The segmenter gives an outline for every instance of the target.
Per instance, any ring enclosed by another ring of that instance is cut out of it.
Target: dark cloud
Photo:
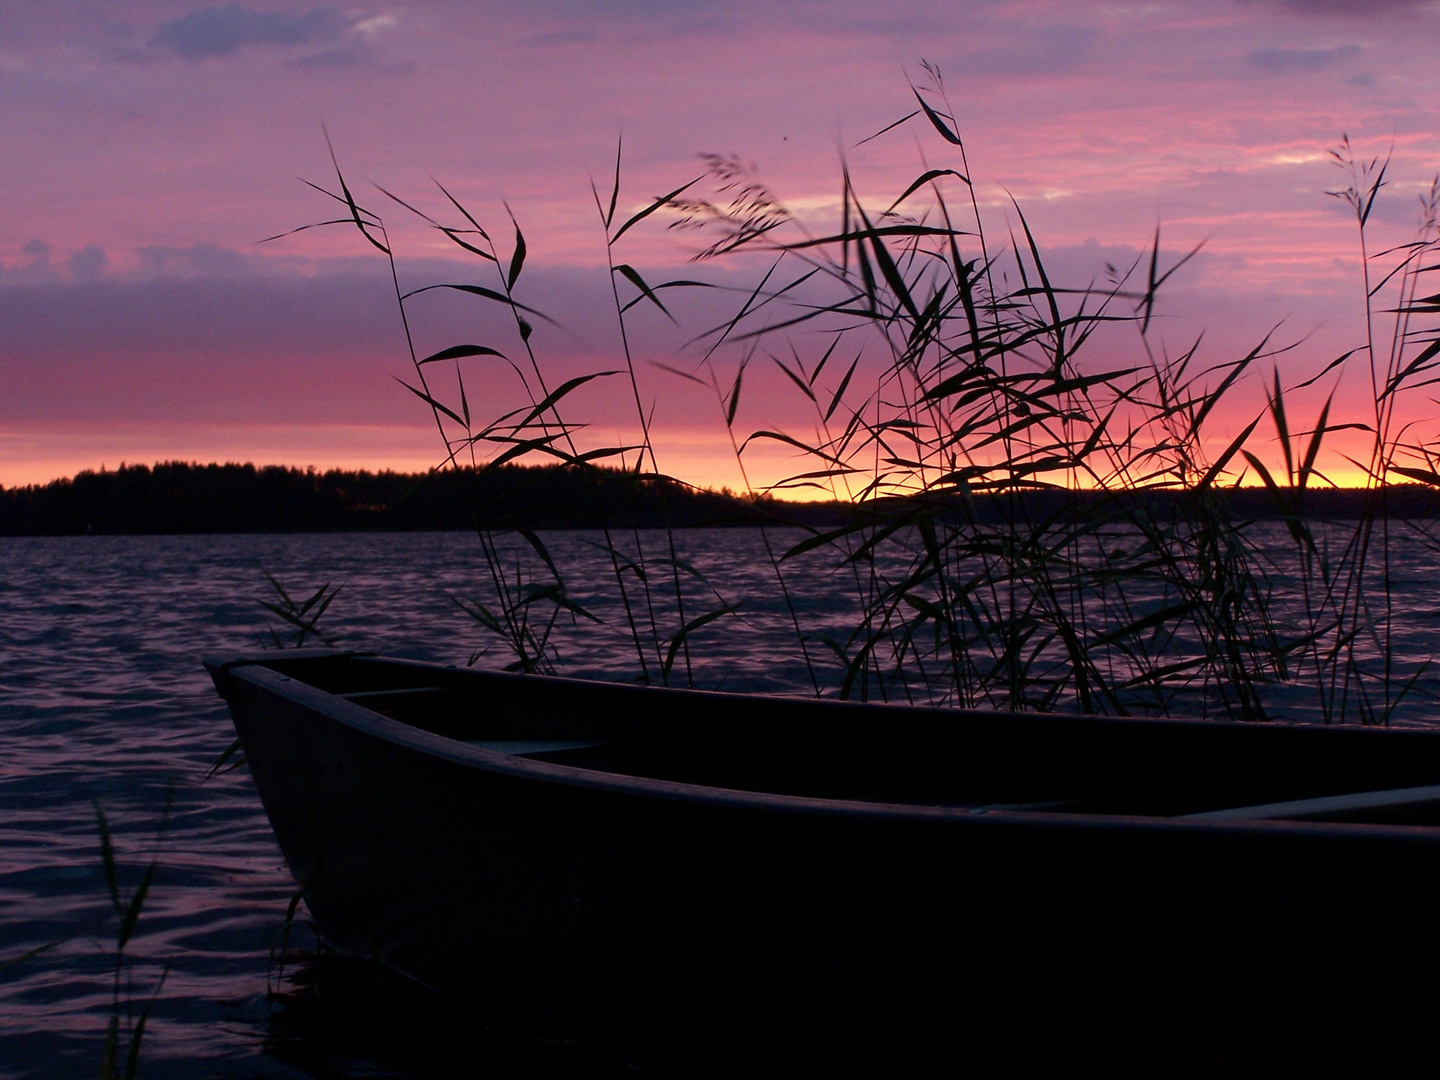
[[[255,10],[236,3],[197,8],[178,18],[162,23],[148,41],[152,47],[169,51],[190,61],[232,55],[247,46],[299,46],[334,40],[347,29],[345,20],[333,8],[315,8],[301,13]]]
[[[57,281],[59,276],[51,262],[52,245],[43,240],[37,238],[29,241],[20,249],[26,261],[23,265],[8,267],[7,280],[12,283],[30,284]]]
[[[359,417],[358,422],[383,422],[389,412],[408,417],[402,403],[389,396],[384,410],[366,404],[364,398],[387,390],[388,374],[402,372],[404,339],[383,277],[343,275],[314,280],[255,276],[135,279],[112,275],[89,281],[24,283],[11,271],[0,289],[0,324],[7,327],[0,362],[0,422],[79,419],[268,421],[337,413]]]
[[[386,424],[424,419],[424,411],[392,378],[413,374],[391,282],[378,259],[326,261],[310,273],[266,266],[262,257],[210,248],[151,248],[145,253],[152,275],[110,273],[93,281],[23,278],[12,265],[0,281],[0,425],[22,419],[28,422],[147,420],[261,423],[303,421]],[[526,269],[518,284],[520,295],[565,327],[537,320],[533,339],[548,373],[557,381],[587,371],[618,366],[614,310],[605,273],[538,266]],[[514,321],[503,306],[465,294],[437,291],[415,298],[409,311],[416,346],[424,355],[461,342],[476,342],[523,356]],[[668,423],[710,422],[717,416],[713,397],[647,365],[652,358],[676,364],[689,331],[673,328],[658,312],[638,309],[630,316],[631,342],[647,392],[665,395],[664,418]],[[692,295],[666,298],[684,327],[716,325],[733,313],[733,291],[678,290]],[[480,358],[466,369],[498,412],[520,402],[521,387],[507,365]],[[474,267],[444,259],[400,263],[401,287],[469,279]],[[607,378],[587,392],[599,419],[612,424],[633,415],[628,381]],[[699,269],[640,265],[648,281],[703,275]],[[246,265],[245,272],[189,274],[195,263]],[[740,271],[716,279],[737,289],[751,278]]]
[[[251,272],[252,268],[241,253],[233,249],[202,243],[183,248],[177,247],[149,246],[138,249],[136,253],[146,274],[190,277],[202,275],[221,278],[233,278]]]
[[[1295,73],[1312,72],[1327,69],[1343,61],[1360,55],[1363,51],[1358,45],[1344,45],[1328,48],[1259,48],[1250,50],[1246,58],[1252,66],[1269,73]]]
[[[103,276],[109,264],[109,259],[103,248],[98,245],[91,244],[72,253],[69,257],[67,263],[72,278],[78,282],[89,282],[98,280]]]

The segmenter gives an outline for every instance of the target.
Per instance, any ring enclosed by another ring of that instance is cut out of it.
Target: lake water
[[[228,1077],[310,1076],[266,1053],[275,1022],[265,996],[269,956],[293,889],[247,773],[238,771],[201,781],[233,736],[227,713],[200,664],[202,655],[254,648],[273,619],[256,601],[275,598],[263,570],[299,595],[330,581],[342,587],[321,625],[343,645],[460,664],[488,639],[451,599],[476,594],[483,580],[477,540],[468,533],[252,536],[0,538],[0,961],[42,944],[63,941],[53,951],[0,971],[0,1078],[98,1075],[104,1031],[112,1008],[111,960],[116,924],[102,870],[95,806],[101,806],[115,835],[123,885],[133,886],[152,855],[160,866],[130,946],[134,998],[143,1002],[167,962],[171,966],[144,1036],[145,1076]],[[796,661],[788,614],[770,582],[760,533],[749,530],[694,530],[681,534],[681,560],[699,569],[745,620],[729,617],[698,633],[692,662],[697,686],[796,693],[810,684],[804,664]],[[558,628],[568,674],[632,678],[639,664],[623,634],[600,633],[581,619]],[[557,564],[576,568],[569,584],[576,599],[615,626],[624,613],[602,599],[607,564],[584,534],[547,534]],[[842,628],[848,609],[823,580],[794,600],[808,622]],[[330,1075],[387,1075],[374,1062],[331,1057],[317,1069]],[[705,613],[703,590],[692,590],[691,616]],[[172,800],[165,834],[156,840],[167,797]],[[498,667],[509,658],[491,653],[477,662]]]
[[[110,1011],[116,922],[102,871],[95,806],[103,808],[115,835],[122,887],[132,887],[152,857],[159,866],[129,954],[127,996],[143,1003],[168,965],[145,1038],[141,1074],[153,1077],[259,1077],[423,1075],[338,1040],[287,1020],[266,997],[271,954],[293,889],[248,776],[243,770],[201,781],[233,736],[227,713],[200,665],[202,655],[253,648],[275,621],[256,601],[274,598],[261,568],[302,596],[329,582],[343,586],[321,625],[343,645],[463,665],[488,639],[452,599],[479,594],[485,576],[474,536],[432,533],[298,536],[95,537],[0,540],[0,963],[50,941],[62,943],[43,955],[0,970],[0,1078],[97,1075]],[[697,631],[689,663],[696,686],[804,694],[812,677],[797,653],[789,609],[776,588],[758,530],[692,530],[679,533],[677,556],[737,610]],[[620,627],[626,617],[607,587],[609,560],[592,545],[599,537],[571,533],[544,536],[576,600],[605,622],[561,621],[554,632],[566,675],[634,678],[641,663]],[[1395,577],[1407,627],[1400,652],[1410,669],[1431,652],[1440,626],[1435,555],[1417,550]],[[794,579],[791,603],[813,641],[827,633],[843,640],[856,615],[843,575],[815,573]],[[719,602],[687,574],[687,619],[712,611]],[[821,646],[813,659],[817,681],[833,690],[841,669]],[[492,1075],[523,1075],[535,1066],[490,1064]],[[478,664],[498,667],[510,658],[492,649]],[[646,535],[650,554],[664,554],[662,533]],[[673,673],[682,682],[686,657],[677,649]],[[651,581],[662,609],[668,579]],[[770,534],[777,551],[794,537]],[[634,616],[644,623],[646,607],[638,598]],[[169,799],[168,825],[156,837]],[[1428,701],[1414,718],[1428,719]]]

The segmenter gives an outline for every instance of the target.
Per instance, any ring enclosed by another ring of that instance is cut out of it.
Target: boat
[[[1430,1030],[1440,989],[1440,730],[1019,714],[702,692],[487,672],[359,653],[293,649],[205,661],[228,706],[277,842],[326,942],[514,1032],[581,1043],[613,1058],[684,1075],[909,1074],[1075,1061],[1207,1049],[1225,1060],[1258,1031],[1321,1055],[1346,1033],[1363,1032],[1368,1055]]]

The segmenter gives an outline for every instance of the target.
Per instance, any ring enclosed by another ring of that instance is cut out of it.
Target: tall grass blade
[[[510,217],[515,229],[515,240],[513,253],[506,279],[507,290],[513,290],[523,267],[527,252],[527,246],[520,228],[511,213]],[[507,213],[509,209],[507,205]]]
[[[610,245],[617,244],[621,237],[633,227],[657,211],[672,204],[674,200],[698,183],[704,177],[698,177],[678,187],[666,195],[658,197],[651,203],[628,219],[615,233],[609,240]]]
[[[492,356],[502,359],[509,359],[501,352],[489,347],[470,344],[464,344],[450,347],[430,355],[418,361],[420,365],[472,357]]]
[[[105,882],[114,908],[117,914],[121,913],[122,907],[119,896],[116,866],[111,832],[105,815],[98,803],[92,801],[96,814],[101,847],[102,867]]]

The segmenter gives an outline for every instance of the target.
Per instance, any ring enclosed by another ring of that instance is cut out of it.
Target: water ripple
[[[256,600],[271,598],[262,568],[303,595],[330,581],[342,589],[325,622],[344,645],[462,664],[483,641],[451,597],[474,594],[480,582],[477,544],[467,534],[369,534],[312,536],[0,538],[0,819],[0,961],[52,941],[63,945],[0,974],[0,1080],[96,1073],[112,1002],[114,916],[102,872],[95,806],[101,806],[113,831],[123,887],[132,888],[152,857],[159,865],[137,934],[127,948],[134,994],[142,1000],[170,965],[145,1038],[144,1067],[151,1077],[295,1077],[298,1070],[265,1052],[272,1021],[265,994],[269,960],[293,888],[247,774],[240,770],[200,782],[233,735],[227,713],[200,665],[202,655],[255,648],[270,623]],[[697,684],[792,692],[807,682],[804,668],[773,640],[792,631],[770,595],[757,533],[719,530],[687,533],[685,555],[744,616],[713,628],[693,657]],[[569,674],[631,678],[639,666],[623,634],[597,635],[578,625],[558,632]],[[604,576],[604,563],[581,534],[548,537],[562,566],[574,568],[574,595],[614,627],[622,615],[591,581]],[[839,622],[846,613],[825,584],[795,597],[806,612]],[[374,1068],[362,1061],[331,1068],[335,1075],[365,1075]]]
[[[202,655],[254,648],[270,624],[256,600],[270,597],[262,567],[303,596],[329,581],[342,587],[325,623],[344,645],[459,664],[485,642],[452,598],[476,594],[482,580],[477,543],[467,534],[365,534],[313,536],[0,538],[0,832],[0,961],[52,941],[64,944],[26,963],[0,971],[0,1080],[95,1074],[111,1005],[115,919],[102,873],[95,806],[102,807],[114,832],[122,882],[132,888],[151,858],[159,866],[137,935],[128,948],[134,994],[147,996],[168,964],[143,1054],[148,1077],[289,1078],[304,1075],[266,1050],[275,1041],[266,985],[270,956],[293,888],[247,774],[240,770],[200,782],[233,735],[226,712],[199,663]],[[790,612],[776,594],[760,535],[750,530],[694,530],[680,534],[681,555],[739,612],[700,631],[689,659],[697,686],[780,693],[805,692],[810,677],[795,647]],[[623,630],[624,615],[606,587],[609,561],[590,544],[599,537],[568,533],[545,536],[576,600],[605,621],[601,632],[587,622],[561,623],[555,636],[568,674],[617,679],[635,678],[640,664]],[[840,670],[820,637],[846,637],[856,614],[842,575],[812,573],[793,579],[791,600],[810,636],[820,680],[833,687]],[[1440,624],[1440,562],[1428,550],[1397,569],[1397,588],[1406,600],[1406,633],[1396,650],[1403,667],[1430,657]],[[691,578],[684,597],[692,618],[720,601]],[[377,1075],[375,1063],[329,1061],[326,1076]],[[1304,690],[1284,686],[1276,695],[1303,704]],[[479,663],[498,666],[508,658],[492,650]],[[638,538],[656,551],[657,536]]]

